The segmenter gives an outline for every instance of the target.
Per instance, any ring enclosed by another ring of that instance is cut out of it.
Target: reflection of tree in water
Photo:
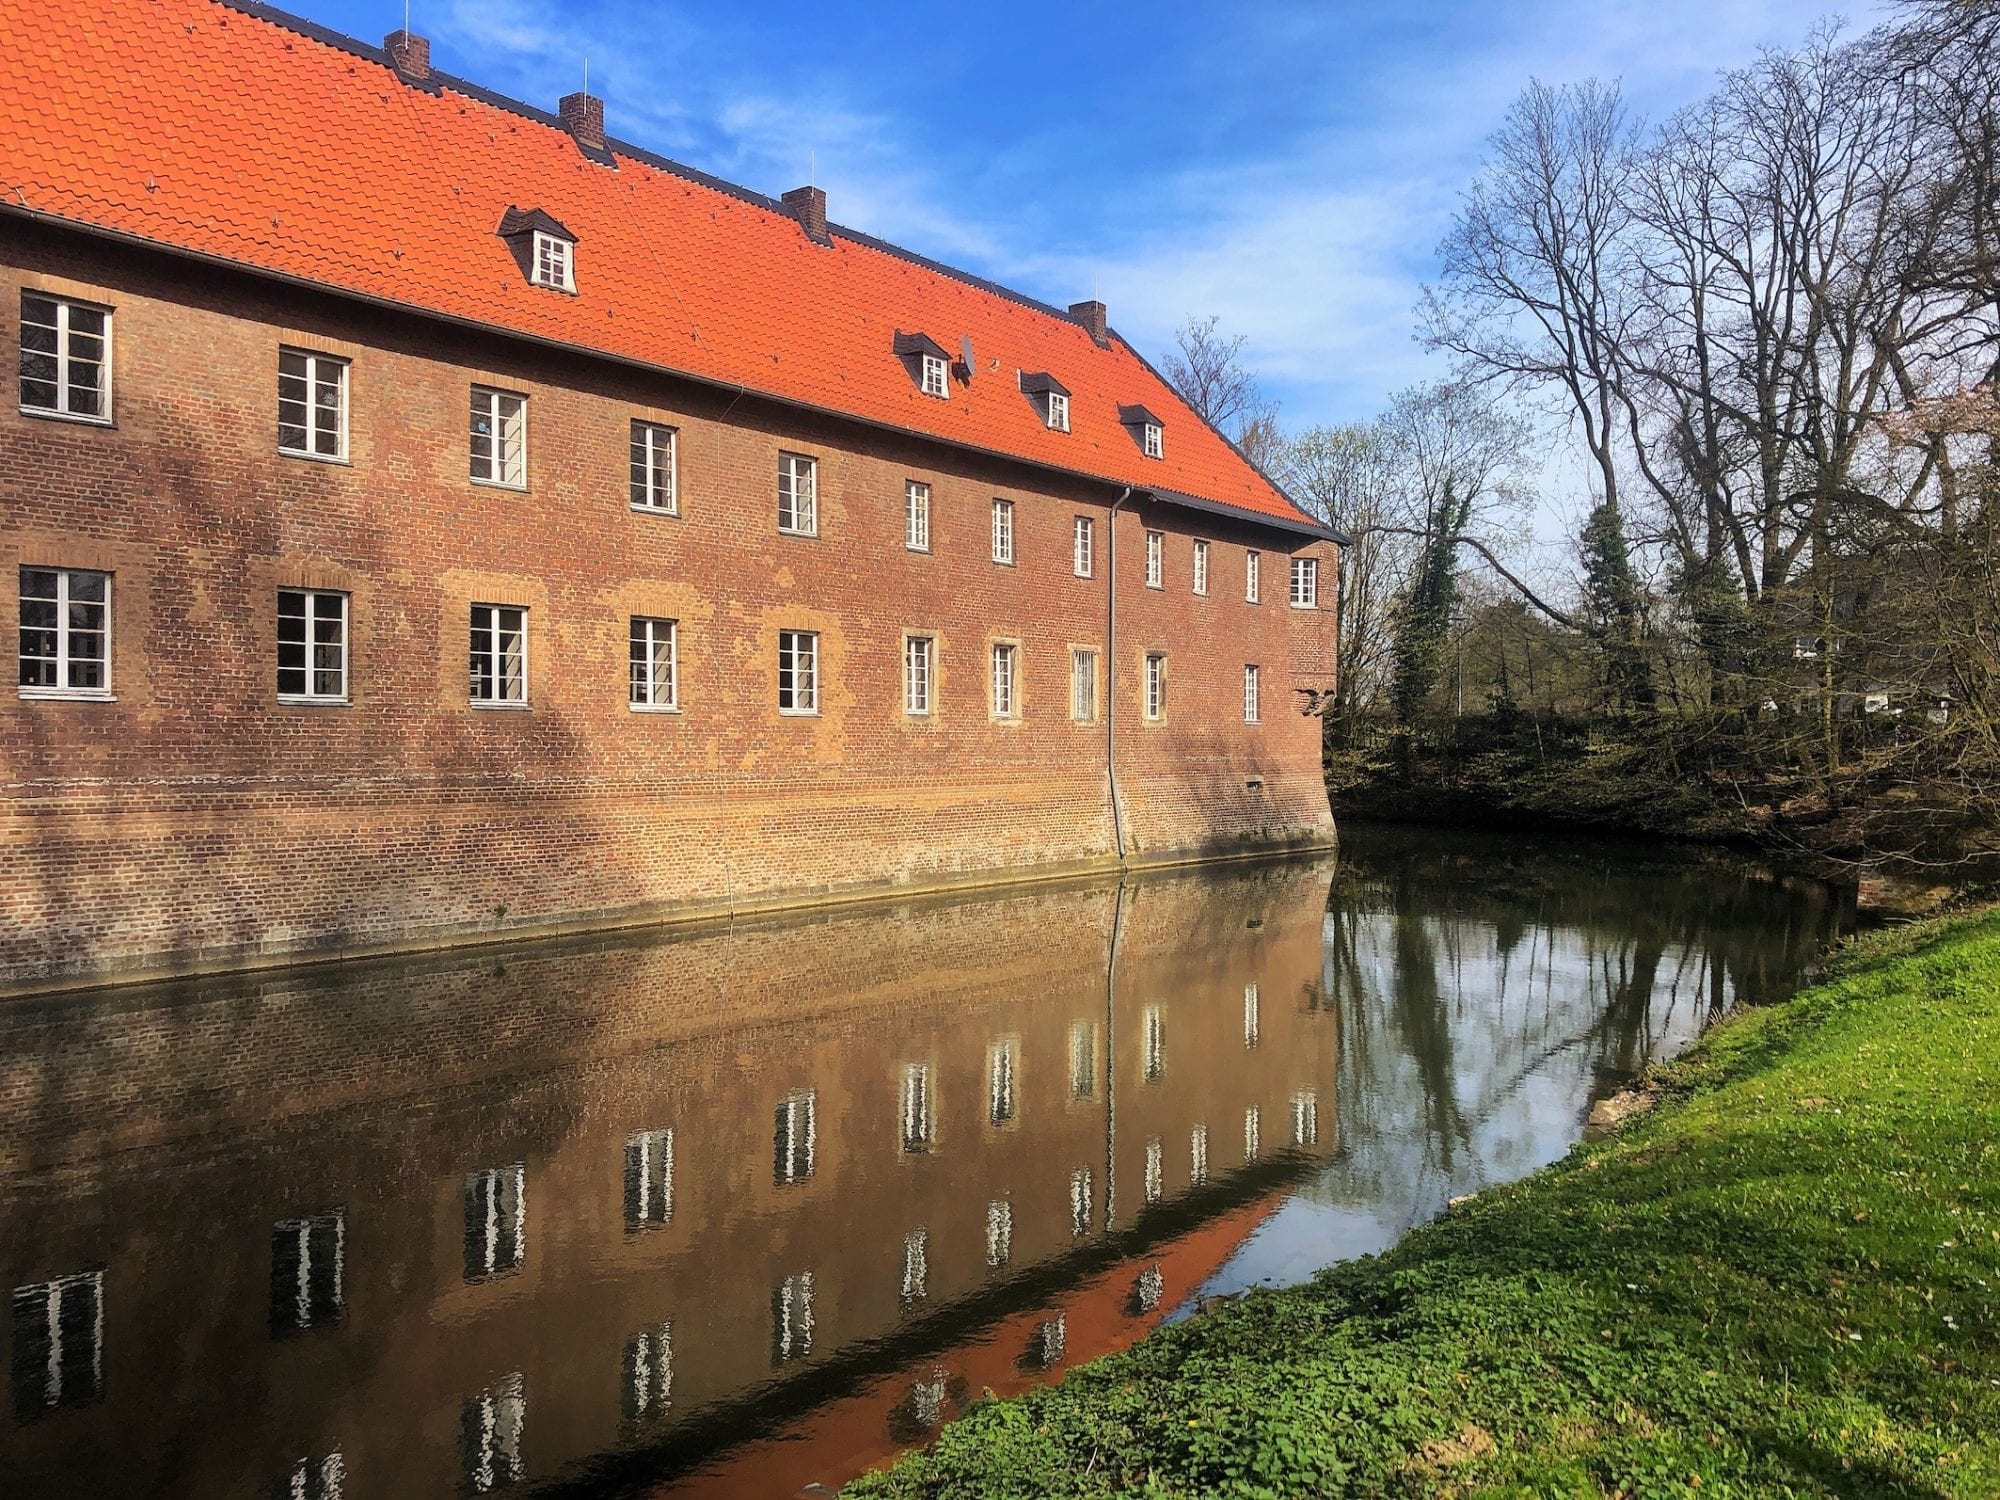
[[[1329,908],[1320,992],[1340,1017],[1343,1158],[1308,1192],[1323,1201],[1369,1210],[1399,1226],[1431,1215],[1451,1196],[1529,1171],[1566,1150],[1593,1098],[1683,1046],[1734,1002],[1767,999],[1790,988],[1841,925],[1845,909],[1829,890],[1813,883],[1780,880],[1739,861],[1671,862],[1621,847],[1579,842],[1530,849],[1514,841],[1369,830],[1347,839]]]

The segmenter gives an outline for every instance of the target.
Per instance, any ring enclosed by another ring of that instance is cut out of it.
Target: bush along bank
[[[1249,1294],[1020,1399],[984,1404],[947,1427],[933,1446],[849,1487],[850,1496],[1605,1494],[2000,1496],[2000,912],[1880,932],[1849,950],[1826,983],[1720,1028],[1658,1076],[1663,1106],[1523,1182],[1483,1194],[1379,1257],[1337,1266],[1302,1287]]]

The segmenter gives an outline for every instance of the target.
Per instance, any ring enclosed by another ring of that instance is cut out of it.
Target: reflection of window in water
[[[905,1306],[926,1299],[928,1295],[927,1230],[921,1227],[905,1235],[904,1246],[901,1299]]]
[[[781,1186],[809,1179],[814,1171],[816,1137],[816,1096],[812,1090],[792,1094],[776,1107],[774,1131],[774,1182]]]
[[[1135,1282],[1133,1297],[1134,1304],[1139,1312],[1146,1313],[1155,1310],[1161,1302],[1165,1286],[1165,1280],[1162,1268],[1156,1263],[1141,1271]]]
[[[102,1392],[103,1271],[93,1270],[16,1288],[13,1293],[12,1380],[17,1414],[26,1417],[39,1411],[94,1400]]]
[[[1071,1026],[1069,1043],[1071,1094],[1074,1099],[1087,1099],[1093,1096],[1096,1072],[1095,1061],[1095,1029],[1092,1023],[1079,1020]]]
[[[935,1370],[930,1378],[913,1382],[911,1389],[911,1411],[918,1425],[926,1429],[936,1428],[945,1416],[945,1405],[948,1395],[948,1382],[943,1370]]]
[[[282,1500],[342,1500],[344,1492],[344,1458],[336,1452],[315,1460],[308,1457],[297,1460],[277,1491]]]
[[[1094,1188],[1092,1172],[1087,1167],[1073,1172],[1070,1178],[1070,1200],[1072,1231],[1074,1237],[1081,1237],[1089,1234],[1094,1200]]]
[[[1208,1132],[1205,1124],[1195,1126],[1191,1133],[1191,1185],[1197,1187],[1207,1183],[1209,1172],[1208,1145]]]
[[[1317,1098],[1313,1092],[1301,1091],[1293,1096],[1291,1103],[1292,1143],[1296,1148],[1316,1145],[1318,1137]]]
[[[483,1494],[521,1482],[525,1474],[522,1453],[522,1439],[525,1416],[524,1377],[516,1371],[465,1403],[462,1414],[462,1443],[467,1487],[472,1493]]]
[[[1253,1105],[1246,1108],[1244,1119],[1244,1157],[1246,1162],[1254,1161],[1260,1153],[1260,1108]]]
[[[1257,983],[1250,983],[1244,987],[1244,1039],[1246,1048],[1255,1048],[1258,1044],[1260,1036],[1260,993]]]
[[[1158,1082],[1164,1075],[1164,1019],[1160,1006],[1148,1006],[1144,1013],[1144,1076],[1147,1082]]]
[[[988,1267],[997,1269],[1006,1265],[1011,1260],[1012,1220],[1011,1204],[1006,1200],[992,1200],[988,1205],[986,1228],[986,1254]]]
[[[334,1209],[313,1216],[279,1221],[272,1232],[271,1325],[274,1334],[289,1334],[340,1320],[344,1310],[344,1209]]]
[[[1066,1319],[1062,1314],[1053,1319],[1044,1321],[1038,1325],[1034,1338],[1033,1357],[1043,1369],[1055,1368],[1063,1363],[1066,1355]]]
[[[1144,1184],[1145,1202],[1150,1203],[1158,1202],[1163,1196],[1163,1143],[1159,1137],[1153,1137],[1147,1141]]]
[[[814,1324],[813,1299],[813,1272],[805,1271],[785,1278],[773,1291],[773,1364],[781,1364],[810,1355],[812,1347]]]
[[[622,1368],[622,1412],[627,1425],[639,1425],[659,1420],[670,1411],[673,1379],[672,1324],[664,1322],[641,1330],[630,1337],[624,1346]]]
[[[923,1153],[931,1149],[935,1135],[935,1118],[931,1084],[931,1068],[926,1064],[906,1064],[903,1069],[901,1091],[901,1145],[904,1152]]]
[[[673,1216],[673,1133],[670,1128],[636,1133],[627,1142],[625,1148],[624,1191],[625,1224],[628,1231],[668,1224]]]
[[[465,1280],[472,1281],[518,1269],[525,1260],[525,1166],[521,1164],[470,1173],[465,1181]]]
[[[989,1122],[996,1126],[1007,1124],[1015,1118],[1015,1044],[1011,1039],[994,1043],[989,1049]]]

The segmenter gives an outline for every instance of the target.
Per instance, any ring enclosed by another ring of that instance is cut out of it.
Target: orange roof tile
[[[616,169],[592,162],[553,117],[437,72],[421,85],[403,81],[380,50],[261,6],[208,0],[10,0],[0,91],[10,102],[0,161],[5,206],[457,319],[499,328],[1124,485],[1317,530],[1289,499],[1191,411],[1121,338],[1101,348],[1072,317],[835,225],[829,246],[813,242],[783,205],[612,139]],[[510,206],[543,208],[577,237],[575,296],[529,286],[496,229]],[[968,338],[979,367],[944,400],[923,395],[890,347],[897,331],[923,331],[954,352]],[[1017,384],[1018,371],[1049,372],[1072,391],[1070,433],[1052,432]],[[1145,406],[1166,416],[1165,458],[1146,460],[1119,407]]]

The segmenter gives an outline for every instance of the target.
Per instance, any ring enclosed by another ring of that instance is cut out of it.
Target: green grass
[[[1304,1287],[1251,1294],[1016,1401],[985,1403],[947,1427],[935,1445],[851,1486],[850,1496],[1497,1494],[2000,1496],[2000,912],[1906,927],[1856,946],[1823,985],[1719,1029],[1663,1076],[1669,1099],[1654,1113],[1520,1184],[1492,1191],[1381,1256],[1332,1268]]]

